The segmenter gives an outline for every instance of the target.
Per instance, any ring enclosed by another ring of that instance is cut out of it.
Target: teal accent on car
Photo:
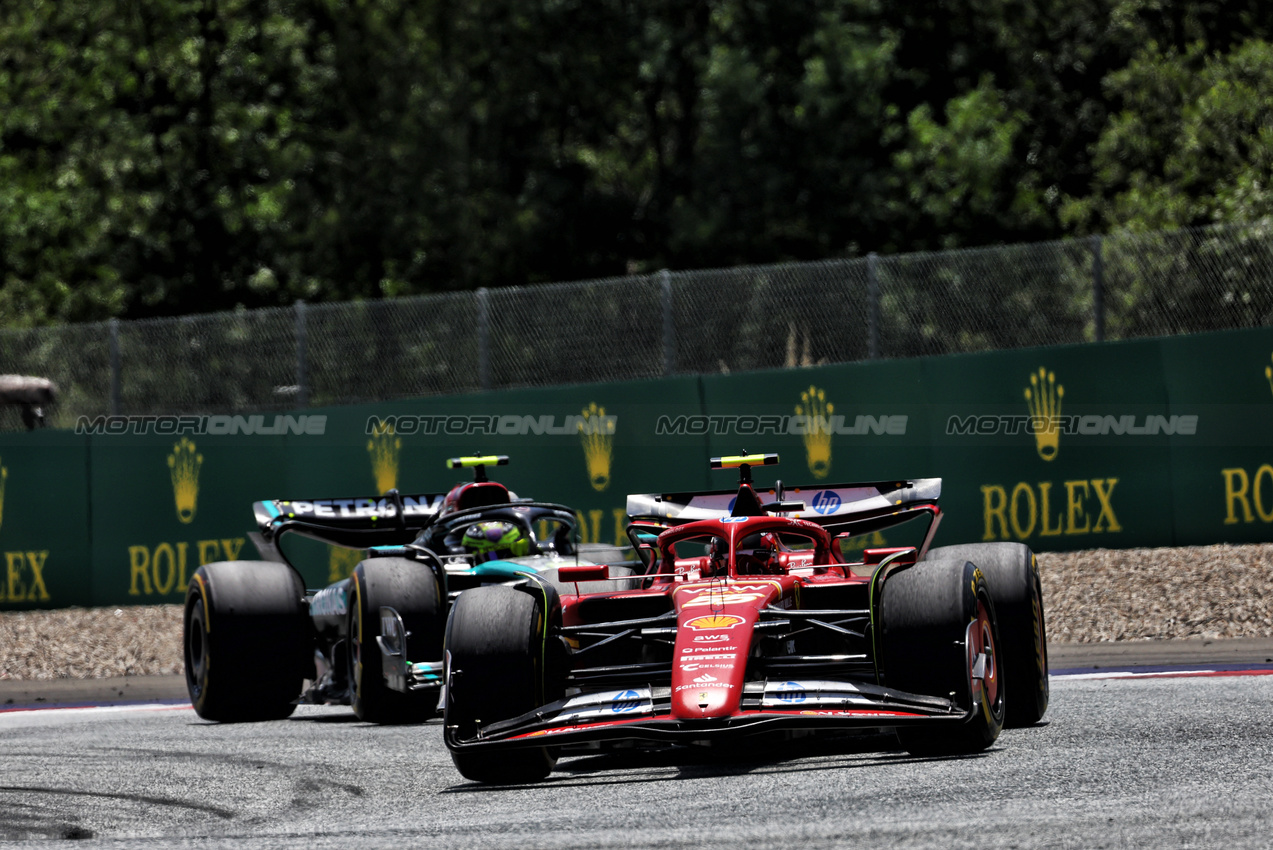
[[[499,560],[480,563],[474,567],[471,574],[483,577],[499,577],[512,579],[518,576],[537,572],[533,568],[515,562]]]

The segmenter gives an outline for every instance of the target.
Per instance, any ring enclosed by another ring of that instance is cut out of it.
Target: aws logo
[[[196,514],[200,471],[203,461],[202,455],[197,453],[196,444],[184,436],[179,442],[174,444],[172,453],[167,458],[174,495],[177,516],[181,523],[188,524],[192,522]]]
[[[1044,367],[1040,367],[1037,374],[1030,374],[1030,386],[1024,389],[1024,395],[1030,418],[1029,427],[1034,436],[1038,454],[1044,461],[1053,461],[1059,452],[1060,422],[1061,408],[1064,395],[1064,387],[1056,382],[1055,374],[1049,371]]]
[[[814,427],[814,423],[828,423],[834,411],[834,405],[827,401],[824,390],[811,385],[808,390],[801,393],[801,402],[795,406],[795,413],[799,416],[807,417],[803,440],[808,468],[815,479],[824,479],[830,473],[832,460],[831,431],[830,427]]]
[[[379,495],[383,495],[396,487],[399,468],[399,456],[402,446],[401,438],[396,435],[394,424],[388,423],[374,429],[371,437],[367,443],[366,448],[371,460],[372,472]]]
[[[617,416],[606,416],[605,409],[592,402],[582,412],[582,418],[577,424],[590,484],[594,490],[601,492],[609,487],[611,479],[611,464],[614,436],[617,426]]]

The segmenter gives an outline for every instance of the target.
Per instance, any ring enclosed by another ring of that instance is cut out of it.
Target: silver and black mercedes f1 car
[[[507,464],[505,455],[449,459],[450,468],[473,468],[476,478],[441,494],[403,495],[394,490],[377,497],[264,501],[253,504],[257,531],[250,536],[264,560],[221,562],[202,565],[190,580],[184,615],[184,651],[187,686],[193,706],[202,718],[225,722],[284,718],[300,703],[350,704],[360,719],[383,723],[420,722],[436,714],[442,682],[443,632],[450,604],[466,588],[521,579],[524,575],[592,562],[580,560],[575,512],[564,505],[519,498],[502,484],[487,479],[486,466]],[[288,533],[366,552],[350,576],[321,589],[310,590],[279,544]]]

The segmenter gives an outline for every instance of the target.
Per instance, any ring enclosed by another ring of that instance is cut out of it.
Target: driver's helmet
[[[722,538],[713,537],[708,548],[707,566],[702,571],[702,577],[723,576],[727,574],[728,542]]]
[[[496,521],[487,521],[474,524],[466,530],[461,540],[461,545],[465,551],[475,556],[476,560],[480,562],[528,555],[530,548],[530,542],[517,526],[511,523]]]
[[[777,542],[773,533],[751,534],[741,540],[736,555],[737,568],[740,575],[780,574],[782,570],[777,559]]]

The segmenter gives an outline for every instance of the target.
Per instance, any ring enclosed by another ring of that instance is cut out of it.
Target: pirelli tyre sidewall
[[[1005,691],[1001,686],[997,647],[999,643],[994,606],[983,572],[967,560],[923,561],[889,575],[883,584],[879,613],[881,674],[884,685],[912,693],[949,698],[970,715],[962,725],[920,723],[899,727],[898,736],[904,748],[917,755],[948,755],[978,752],[993,744],[1004,725]],[[974,679],[971,668],[980,654],[984,654],[984,677]]]
[[[1000,650],[1008,701],[1006,724],[1009,728],[1030,726],[1042,719],[1050,702],[1046,631],[1040,575],[1035,554],[1024,544],[1000,542],[949,546],[930,550],[926,560],[939,561],[965,559],[979,567],[985,575],[994,604],[1001,640]]]
[[[390,689],[384,678],[382,658],[377,639],[381,634],[381,606],[391,607],[399,613],[407,633],[406,656],[411,662],[437,662],[442,658],[442,638],[445,625],[444,595],[433,570],[423,563],[404,558],[377,558],[360,561],[351,575],[348,631],[349,647],[348,658],[352,705],[359,719],[380,724],[421,723],[436,715],[437,692],[404,693]]]
[[[201,566],[189,582],[183,617],[183,651],[187,689],[196,712],[207,721],[234,722],[280,719],[291,715],[309,666],[314,643],[312,629],[305,608],[303,583],[299,575],[285,564],[266,561],[215,562]]]
[[[546,656],[549,626],[546,601],[533,584],[529,590],[500,586],[479,587],[461,593],[453,606],[447,625],[445,656],[447,678],[444,721],[454,763],[461,774],[471,780],[498,784],[534,781],[546,777],[557,760],[554,749],[546,747],[470,751],[456,745],[476,738],[480,729],[498,721],[516,717],[558,697],[560,689],[548,680]]]

